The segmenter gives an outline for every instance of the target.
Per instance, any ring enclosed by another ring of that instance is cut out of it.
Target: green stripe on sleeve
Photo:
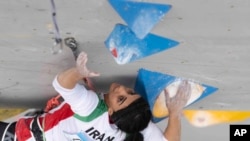
[[[98,104],[96,108],[90,115],[86,116],[81,116],[75,113],[74,116],[76,118],[80,120],[85,122],[89,122],[92,121],[92,120],[106,112],[108,108],[107,107],[107,106],[104,101],[105,100],[102,100],[100,99]]]

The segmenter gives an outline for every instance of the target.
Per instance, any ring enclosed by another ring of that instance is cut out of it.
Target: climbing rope
[[[63,48],[63,44],[60,34],[59,29],[56,18],[56,9],[55,5],[54,0],[49,0],[51,1],[52,17],[53,22],[55,30],[54,35],[55,33],[55,40],[54,44],[51,49],[52,49],[52,53],[55,54],[61,53]]]

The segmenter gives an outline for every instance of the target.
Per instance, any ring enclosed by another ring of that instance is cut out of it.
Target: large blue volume
[[[171,5],[142,2],[138,2],[129,0],[108,0],[111,5],[120,16],[126,23],[136,35],[137,37],[141,39],[145,37],[152,29],[164,16],[171,8]]]
[[[105,41],[106,48],[112,53],[114,58],[118,64],[125,64],[145,57],[162,51],[173,47],[179,44],[179,42],[153,34],[149,34],[144,38],[143,39],[137,38],[133,31],[127,26],[120,24],[116,24],[116,25],[113,30],[109,36]]]
[[[151,109],[152,111],[155,101],[159,95],[170,83],[175,81],[176,79],[180,79],[180,77],[178,77],[170,75],[157,72],[151,71],[144,69],[140,68],[136,79],[135,88],[134,86],[135,92],[137,92],[138,93],[148,101]],[[218,90],[219,89],[208,85],[202,84],[202,85],[205,89],[202,94],[198,99],[193,102],[194,103],[204,98]],[[159,122],[159,121],[164,118],[158,118],[154,117],[153,120],[155,122]]]

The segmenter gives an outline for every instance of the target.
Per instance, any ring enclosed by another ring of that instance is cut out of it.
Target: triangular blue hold
[[[135,33],[137,37],[141,39],[145,37],[151,30],[164,16],[171,8],[171,5],[165,4],[160,4],[144,2],[139,2],[128,0],[109,0],[109,1],[111,5],[120,16]]]
[[[174,76],[157,72],[150,71],[145,69],[139,69],[139,71],[136,79],[135,88],[134,86],[135,92],[136,92],[140,94],[143,97],[149,102],[150,108],[153,114],[153,110],[155,103],[156,100],[162,91],[173,82],[182,78]],[[201,95],[193,102],[186,106],[188,106],[204,98],[218,90],[218,88],[202,84],[202,85],[205,89]],[[167,117],[168,116],[162,117],[157,117],[153,116],[153,122],[158,122],[163,119]]]
[[[115,28],[113,30],[107,39],[106,38],[105,44],[106,46],[113,55],[114,58],[118,64],[125,64],[145,57],[162,51],[173,47],[179,44],[178,42],[173,40],[152,34],[148,34],[144,39],[140,39],[136,37],[136,35],[132,32],[130,28],[124,25],[120,24],[116,24]]]

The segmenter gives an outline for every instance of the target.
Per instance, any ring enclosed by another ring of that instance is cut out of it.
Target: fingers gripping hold
[[[166,105],[168,108],[170,114],[172,113],[176,113],[178,115],[180,114],[182,110],[185,106],[191,95],[191,87],[190,83],[186,80],[184,80],[179,84],[176,94],[172,97],[171,98],[167,89],[164,89],[166,104]]]
[[[185,104],[183,105],[184,107],[190,97],[191,95],[191,84],[187,81],[189,80],[183,80],[179,86],[176,94],[175,99],[179,100],[183,102],[182,104]]]

